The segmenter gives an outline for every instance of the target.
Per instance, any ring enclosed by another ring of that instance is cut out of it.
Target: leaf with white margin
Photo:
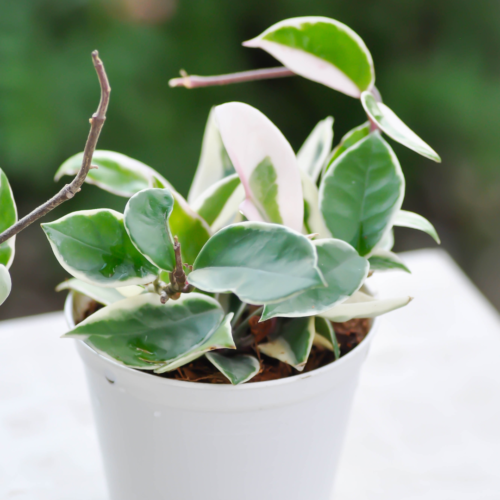
[[[368,259],[370,265],[370,269],[375,271],[379,271],[395,269],[399,269],[411,274],[411,272],[409,269],[400,258],[399,256],[392,252],[384,250],[379,249],[375,249],[370,255]]]
[[[213,231],[214,226],[219,226],[218,220],[222,218],[225,222],[234,217],[238,210],[239,205],[244,201],[244,191],[239,178],[238,174],[233,174],[222,179],[211,186],[200,195],[192,205],[193,209],[210,225]]]
[[[155,373],[162,373],[174,370],[195,360],[211,351],[218,349],[236,349],[232,335],[231,321],[233,317],[233,313],[229,313],[224,319],[215,332],[203,343],[190,350],[184,355],[175,359],[173,362],[169,362],[155,369]]]
[[[130,198],[125,208],[124,219],[125,228],[132,242],[139,252],[143,255],[153,264],[159,268],[168,271],[173,271],[175,264],[175,254],[172,236],[170,232],[168,221],[173,209],[174,199],[169,189],[150,188],[141,191]]]
[[[433,225],[426,219],[422,216],[418,214],[404,210],[400,210],[396,215],[394,222],[394,226],[405,227],[415,229],[425,232],[429,235],[439,244],[441,243],[440,239]]]
[[[204,134],[201,153],[199,161],[188,196],[188,203],[193,204],[209,187],[235,172],[234,168],[224,146],[215,118],[215,112],[213,107],[209,114]]]
[[[305,367],[312,347],[315,335],[315,317],[308,318],[294,318],[282,325],[280,333],[276,339],[264,344],[259,344],[258,348],[260,352],[270,357],[277,359],[294,367],[301,372]]]
[[[258,47],[268,52],[292,71],[304,77],[322,84],[353,97],[359,98],[362,92],[373,87],[375,79],[372,56],[362,39],[348,26],[330,18],[315,16],[307,16],[288,19],[277,23],[269,28],[256,38],[242,44],[247,47]]]
[[[331,239],[313,240],[318,256],[318,266],[328,285],[326,288],[318,288],[307,290],[279,303],[266,305],[263,310],[261,322],[276,317],[293,317],[312,316],[332,308],[335,304],[344,300],[358,290],[366,279],[369,269],[369,262],[364,258],[359,256],[355,249],[342,240]]]
[[[439,163],[441,160],[440,156],[405,124],[390,108],[381,102],[377,102],[372,93],[368,92],[364,92],[361,96],[361,101],[364,108],[370,119],[374,121],[380,129],[393,139],[403,145],[427,158]]]
[[[0,306],[6,300],[9,295],[11,291],[12,285],[11,278],[8,270],[4,265],[0,265]]]
[[[331,237],[331,234],[325,223],[319,207],[319,192],[316,185],[306,172],[301,170],[302,187],[304,199],[304,229],[306,234],[316,234],[321,238],[327,238]]]
[[[266,304],[283,300],[309,288],[325,286],[317,264],[317,255],[313,243],[306,237],[282,225],[254,222],[246,222],[228,226],[212,236],[200,253],[194,264],[193,270],[189,275],[189,283],[204,291],[216,293],[233,292],[244,302],[252,304]]]
[[[326,160],[332,149],[333,133],[333,117],[328,117],[317,124],[300,149],[297,154],[297,161],[300,169],[310,176],[313,181],[317,181]]]
[[[17,222],[17,210],[12,191],[5,173],[0,168],[0,234]],[[4,265],[8,269],[9,269],[14,258],[15,250],[15,236],[0,244],[0,265]]]
[[[124,299],[126,298],[116,289],[100,287],[74,278],[65,281],[61,283],[56,287],[56,291],[70,290],[78,292],[90,298],[103,305],[109,305]]]
[[[355,318],[372,318],[392,311],[407,305],[413,298],[408,296],[385,299],[376,299],[362,292],[358,291],[351,297],[344,302],[327,311],[320,313],[319,316],[335,322],[345,322]]]
[[[187,202],[171,185],[168,181],[152,168],[141,162],[119,153],[109,151],[97,150],[93,156],[92,164],[99,168],[90,170],[85,181],[118,196],[129,197],[146,188],[169,188],[175,200],[173,211],[169,219],[169,224],[172,234],[178,236],[182,249],[183,260],[188,263],[193,263],[197,255],[210,236],[210,229],[207,223],[189,206]],[[59,180],[64,175],[75,175],[80,167],[83,153],[79,153],[66,161],[58,170],[55,180]]]
[[[332,325],[330,321],[324,318],[319,317],[315,317],[315,330],[316,332],[314,340],[314,344],[325,348],[333,352],[334,352],[335,359],[339,359],[341,355],[340,347],[334,330]]]
[[[123,300],[101,309],[84,320],[64,336],[86,340],[89,345],[97,350],[126,365],[142,369],[159,369],[166,363],[172,363],[184,357],[194,349],[206,343],[219,328],[224,318],[224,311],[216,300],[201,294],[193,293],[183,295],[176,301],[169,301],[164,305],[160,303],[158,294],[145,294]]]
[[[392,149],[376,130],[360,141],[337,158],[322,180],[320,188],[320,207],[326,224],[333,236],[349,243],[363,256],[368,254],[379,242],[392,224],[393,219],[401,207],[404,196],[405,181],[399,162]]]
[[[275,125],[261,112],[249,105],[237,102],[232,102],[215,107],[216,118],[224,145],[245,189],[246,199],[239,207],[248,220],[272,222],[282,224],[301,232],[303,221],[303,204],[298,201],[303,199],[300,173],[294,152],[287,140]]]
[[[379,250],[391,251],[394,246],[395,241],[394,236],[394,232],[392,228],[390,231],[386,232],[382,238],[379,242],[375,247],[372,252],[373,253]]]
[[[325,165],[324,173],[326,173],[332,164],[341,154],[354,145],[362,139],[369,135],[371,129],[370,122],[365,122],[365,123],[351,130],[346,134],[342,138],[340,142],[333,150]]]
[[[206,354],[207,359],[234,385],[238,385],[248,381],[260,372],[260,364],[257,358],[251,355],[245,355],[227,356],[214,352]]]
[[[124,227],[123,215],[113,210],[101,209],[95,210],[74,212],[56,221],[41,225],[61,266],[74,277],[81,280],[98,286],[115,288],[120,286],[145,284],[154,281],[160,271],[154,266],[135,248]]]

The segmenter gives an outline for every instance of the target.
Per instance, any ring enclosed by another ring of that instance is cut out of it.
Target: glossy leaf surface
[[[258,345],[259,351],[264,354],[291,365],[299,371],[303,370],[309,356],[315,336],[315,320],[313,316],[309,318],[295,318],[288,321],[284,324],[278,337],[274,340],[270,342]]]
[[[385,299],[376,299],[368,295],[358,291],[352,296],[344,302],[327,311],[320,313],[320,316],[335,322],[344,322],[354,318],[373,318],[402,307],[408,304],[413,299],[407,296]]]
[[[225,147],[245,189],[246,199],[239,208],[250,221],[263,221],[283,224],[297,231],[302,229],[303,217],[302,192],[300,174],[295,155],[290,145],[278,128],[261,112],[247,104],[232,102],[216,107],[216,118]]]
[[[8,269],[4,265],[0,265],[0,306],[6,300],[9,295],[11,291],[12,285],[10,275]]]
[[[419,137],[388,107],[384,104],[376,101],[375,97],[369,92],[364,92],[361,97],[362,104],[366,112],[372,120],[376,123],[379,128],[394,140],[425,157],[437,162],[441,162],[441,159],[437,153]]]
[[[348,244],[343,241],[334,239],[313,240],[318,256],[318,265],[327,283],[327,287],[311,289],[300,293],[291,298],[275,304],[266,305],[262,315],[262,321],[275,317],[291,317],[312,316],[329,309],[339,302],[347,298],[360,288],[366,278],[369,268],[368,261],[362,257]]]
[[[374,132],[354,145],[336,160],[323,178],[320,188],[320,207],[326,224],[333,236],[349,243],[362,255],[368,254],[384,236],[395,215],[399,210],[403,200],[405,183],[399,162],[391,148],[378,132]]]
[[[433,225],[426,219],[418,214],[404,210],[400,210],[396,215],[394,222],[394,226],[406,227],[419,230],[425,232],[431,236],[439,245],[441,243],[440,239]]]
[[[235,170],[225,149],[215,118],[215,109],[212,108],[208,118],[204,134],[201,153],[197,169],[189,192],[188,199],[189,203],[194,206],[199,197],[209,188],[221,180],[230,175],[234,174]]]
[[[339,359],[341,354],[340,347],[334,330],[332,325],[330,321],[324,318],[317,316],[319,317],[315,317],[315,329],[316,333],[314,343],[326,348],[334,352],[335,359]]]
[[[244,43],[246,47],[256,47],[264,49],[281,62],[285,66],[294,72],[304,77],[320,83],[358,99],[362,91],[370,89],[374,83],[375,77],[372,57],[362,39],[349,27],[335,20],[324,17],[310,16],[288,19],[273,25],[256,38]]]
[[[112,210],[102,209],[98,210],[75,212],[56,221],[42,225],[56,257],[63,268],[74,277],[95,285],[114,288],[120,286],[149,283],[155,279],[159,270],[149,262],[133,245],[125,229],[122,214]]]
[[[150,188],[139,192],[131,197],[126,206],[124,216],[125,228],[132,242],[137,249],[141,253],[153,264],[163,270],[172,271],[175,266],[175,256],[172,236],[170,232],[168,221],[173,209],[174,199],[169,189]]]
[[[224,316],[223,311],[217,301],[200,294],[193,293],[182,296],[178,301],[170,301],[162,305],[157,294],[144,294],[117,302],[98,311],[79,324],[65,336],[84,339],[94,348],[129,366],[145,369],[159,369],[163,364],[171,363],[184,356],[197,347],[207,342],[212,334],[218,330]]]
[[[238,385],[247,382],[257,374],[260,370],[260,364],[256,357],[249,355],[226,356],[215,352],[205,354],[207,358],[233,385]]]
[[[402,270],[408,273],[412,273],[411,272],[398,255],[392,252],[384,250],[376,250],[369,256],[370,269],[376,271],[381,271],[386,270],[397,269]]]
[[[56,291],[73,290],[91,298],[97,302],[104,305],[109,305],[124,299],[125,297],[117,289],[111,288],[106,288],[97,286],[74,278],[65,281],[61,283],[56,287]]]
[[[189,276],[189,282],[202,290],[210,292],[234,292],[242,301],[253,304],[265,304],[285,299],[303,290],[324,285],[321,274],[317,266],[317,255],[312,242],[302,235],[283,226],[256,222],[247,222],[229,226],[216,233],[205,246],[196,260],[192,271]]]
[[[9,184],[7,177],[4,172],[0,168],[0,234],[17,222],[17,210],[12,191]],[[0,265],[2,265],[9,269],[13,261],[15,250],[15,236],[0,245]]]
[[[332,236],[324,221],[323,216],[319,207],[319,191],[315,183],[306,172],[302,171],[301,172],[302,187],[304,200],[304,229],[306,234],[316,234],[321,238],[328,238]]]
[[[329,117],[319,122],[313,130],[300,149],[297,154],[297,160],[299,167],[310,176],[313,181],[317,180],[321,172],[325,162],[331,151],[333,138],[333,117]]]

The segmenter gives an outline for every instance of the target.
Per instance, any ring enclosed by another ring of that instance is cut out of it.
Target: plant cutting
[[[373,318],[407,305],[412,297],[375,297],[366,286],[371,273],[392,269],[410,272],[392,249],[394,225],[423,230],[439,242],[434,226],[420,215],[402,210],[405,182],[401,166],[385,135],[436,162],[441,158],[384,104],[376,87],[373,60],[362,39],[343,23],[318,16],[283,20],[244,45],[269,51],[284,67],[211,77],[183,75],[170,86],[195,87],[299,75],[360,100],[368,119],[333,146],[333,118],[327,117],[316,126],[296,155],[283,134],[262,112],[240,101],[215,106],[208,117],[200,160],[187,200],[155,169],[120,153],[97,149],[84,181],[129,199],[123,213],[107,209],[80,210],[42,226],[58,261],[72,277],[58,286],[69,291],[66,310],[71,329],[65,336],[78,339],[78,349],[86,366],[112,499],[161,498],[185,499],[330,498],[334,475],[357,378],[374,332]],[[70,157],[56,172],[56,179],[79,172],[86,152]],[[249,472],[259,463],[258,480]]]

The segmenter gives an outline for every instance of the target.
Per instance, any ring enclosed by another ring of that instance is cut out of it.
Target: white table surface
[[[416,298],[408,307],[385,316],[362,374],[338,479],[335,500],[500,500],[500,317],[448,256],[440,250],[424,250],[401,255],[414,274],[388,272],[369,279],[382,296],[411,295]],[[106,500],[106,494],[99,453],[82,368],[72,341],[58,338],[66,330],[61,312],[0,323],[0,498],[20,500]]]

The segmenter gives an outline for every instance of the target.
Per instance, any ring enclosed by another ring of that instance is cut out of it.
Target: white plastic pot
[[[277,381],[249,383],[239,386],[203,384],[166,379],[125,367],[98,354],[81,341],[77,343],[78,351],[84,362],[111,500],[330,500],[335,476],[358,379],[376,328],[376,321],[369,334],[361,344],[341,359],[314,371]],[[65,307],[69,325],[74,325],[71,294]]]

